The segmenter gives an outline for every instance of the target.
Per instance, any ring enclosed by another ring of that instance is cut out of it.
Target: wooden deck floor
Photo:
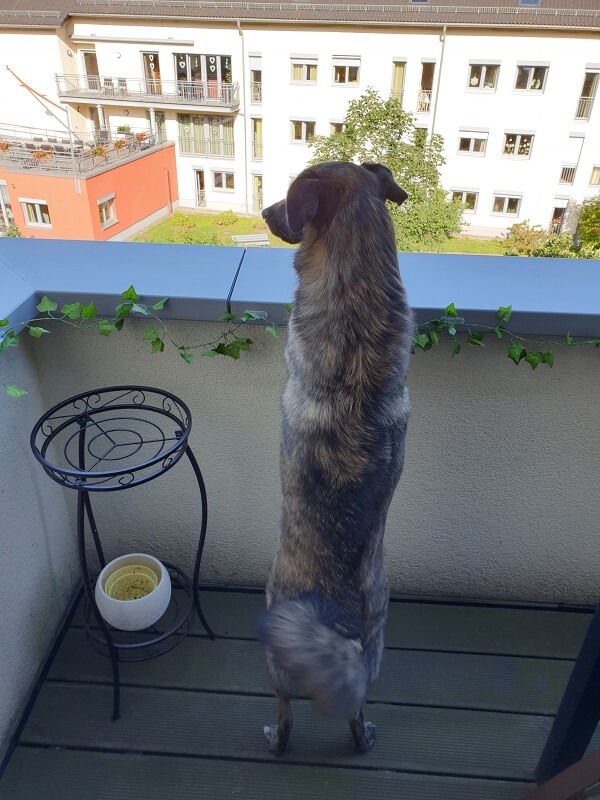
[[[261,592],[213,591],[203,593],[205,613],[220,637],[215,643],[202,636],[199,626],[174,650],[152,661],[122,665],[122,719],[110,721],[111,693],[109,663],[88,646],[77,613],[61,645],[0,784],[0,800],[159,800],[218,800],[223,797],[250,800],[378,800],[396,798],[411,800],[518,800],[531,786],[532,775],[590,617],[586,612],[521,607],[396,600],[391,603],[382,676],[372,691],[367,717],[377,725],[378,740],[367,756],[354,755],[345,724],[319,718],[305,700],[295,702],[295,723],[289,752],[279,760],[269,755],[262,739],[262,725],[274,721],[275,705],[265,675],[263,651],[255,636],[256,619],[264,604]]]

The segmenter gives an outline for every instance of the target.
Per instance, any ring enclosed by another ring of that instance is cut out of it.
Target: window
[[[180,53],[174,55],[175,61],[176,77],[178,82],[231,83],[232,79],[231,70],[231,55],[217,55]]]
[[[291,78],[292,82],[303,83],[316,83],[317,79],[317,56],[291,56]]]
[[[600,185],[600,166],[594,166],[589,180],[590,185]]]
[[[103,228],[109,227],[117,222],[115,214],[114,205],[115,194],[113,194],[98,200],[98,207],[101,226]]]
[[[213,174],[213,184],[215,189],[234,190],[234,173],[230,172],[215,171]]]
[[[52,228],[47,202],[45,200],[24,198],[18,198],[21,203],[26,225],[30,227],[37,227]]]
[[[497,214],[518,215],[520,208],[521,198],[520,196],[498,195],[494,195],[494,199],[492,213]]]
[[[452,199],[461,202],[465,207],[465,212],[469,212],[474,213],[476,210],[478,196],[478,192],[463,190],[456,190],[452,192]]]
[[[262,159],[263,155],[262,134],[262,118],[252,118],[252,158],[258,160]]]
[[[534,137],[533,134],[515,133],[506,133],[504,139],[503,154],[513,156],[526,158],[530,157]]]
[[[14,218],[6,181],[0,179],[0,227],[7,227],[14,222]]]
[[[315,121],[309,121],[291,120],[291,138],[293,142],[306,142],[315,135]]]
[[[461,130],[459,133],[459,139],[458,152],[463,154],[484,155],[485,153],[488,137],[488,131],[477,131]]]
[[[233,118],[190,114],[178,114],[180,154],[194,154],[210,156],[235,157]]]
[[[262,101],[262,59],[261,55],[255,54],[249,54],[250,80],[250,102],[254,104],[261,103]]]
[[[393,61],[393,67],[392,82],[391,97],[392,97],[402,102],[403,96],[406,67],[406,61]]]
[[[562,232],[562,228],[565,216],[566,206],[561,206],[557,207],[554,207],[550,225],[550,232],[555,234],[559,234]]]
[[[471,64],[469,72],[468,89],[477,89],[494,90],[496,89],[499,70],[499,65],[495,64]]]
[[[431,104],[433,83],[435,71],[435,62],[431,61],[423,61],[422,68],[421,79],[417,102],[417,112],[429,112]]]
[[[548,71],[548,66],[538,66],[518,65],[515,89],[523,91],[543,91],[545,84]]]
[[[335,134],[342,133],[345,129],[345,124],[341,122],[331,122],[330,125],[330,134]]]
[[[358,84],[359,80],[360,64],[360,57],[353,57],[333,56],[333,81],[335,85],[348,84]]]
[[[599,73],[594,71],[586,71],[582,88],[576,111],[575,119],[586,120],[590,118],[599,80]]]
[[[263,176],[259,174],[252,174],[253,192],[253,211],[258,212],[263,208]]]

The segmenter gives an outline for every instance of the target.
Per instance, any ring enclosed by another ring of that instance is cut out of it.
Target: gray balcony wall
[[[597,545],[600,493],[596,492],[600,430],[597,423],[598,353],[594,348],[560,348],[553,370],[541,365],[534,374],[526,363],[517,368],[505,355],[505,347],[491,342],[486,349],[464,347],[460,356],[452,360],[447,348],[414,355],[409,380],[412,408],[404,472],[389,513],[386,537],[388,570],[392,591],[407,594],[593,603],[597,598],[600,555]],[[35,356],[49,403],[88,388],[129,382],[157,386],[177,393],[192,407],[193,428],[190,440],[206,478],[209,498],[209,525],[203,579],[220,583],[263,584],[276,547],[280,502],[278,467],[279,399],[284,380],[283,340],[273,340],[262,328],[254,331],[255,349],[236,363],[230,359],[200,359],[189,367],[174,352],[151,356],[142,337],[143,323],[134,322],[116,338],[60,332],[35,343]],[[109,555],[147,549],[190,569],[197,535],[198,503],[190,469],[182,462],[168,474],[145,486],[95,499],[98,521],[110,544]],[[220,325],[174,321],[169,324],[174,340],[185,343],[209,342],[219,336]]]
[[[0,399],[0,451],[2,466],[0,485],[0,725],[0,756],[18,720],[29,692],[50,651],[77,580],[76,555],[64,492],[57,491],[34,460],[29,447],[30,426],[46,408],[43,389],[34,364],[26,347],[6,351],[0,360],[0,380],[26,387],[29,391],[24,404],[10,398]]]

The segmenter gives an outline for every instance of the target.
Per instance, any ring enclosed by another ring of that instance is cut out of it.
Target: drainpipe
[[[248,122],[246,114],[246,75],[245,52],[245,43],[244,36],[239,19],[236,22],[239,35],[241,39],[242,65],[242,113],[239,115],[243,117],[244,127],[244,171],[245,193],[245,213],[249,214],[248,191],[248,144],[247,140],[248,136],[247,125]]]
[[[444,25],[442,32],[440,35],[440,40],[442,44],[441,51],[439,68],[432,117],[430,140],[432,139],[434,134],[439,93],[442,76],[442,71],[445,47],[446,39],[447,25]]]

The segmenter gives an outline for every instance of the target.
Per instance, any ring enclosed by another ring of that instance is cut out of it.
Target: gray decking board
[[[380,677],[370,692],[370,700],[381,702],[433,706],[441,706],[540,714],[555,714],[572,667],[572,662],[522,658],[414,651],[386,650]],[[258,642],[221,639],[214,642],[198,637],[188,637],[178,647],[158,659],[120,665],[123,683],[164,688],[272,695],[266,673],[263,647]],[[52,680],[110,683],[112,674],[109,661],[99,656],[88,644],[83,629],[71,629],[67,634],[48,676]]]
[[[104,800],[121,797],[130,800],[220,800],[224,798],[242,798],[246,800],[351,800],[376,800],[402,798],[409,800],[519,800],[529,788],[528,784],[462,779],[390,772],[296,766],[250,762],[246,763],[146,755],[39,749],[19,747],[0,785],[0,800]]]
[[[433,651],[485,653],[537,657],[575,659],[591,618],[591,613],[474,605],[415,602],[397,600],[390,604],[386,634],[386,646]],[[201,595],[202,606],[209,622],[219,637],[256,638],[258,616],[264,609],[264,595],[259,592],[238,593],[229,591],[203,591]],[[204,633],[196,618],[192,629],[195,634]],[[82,625],[80,610],[73,624]]]
[[[23,744],[208,757],[270,762],[273,758],[267,751],[262,734],[262,725],[274,721],[276,709],[272,698],[127,687],[122,696],[122,719],[111,722],[110,713],[112,691],[110,687],[90,684],[47,683],[43,687],[21,736]],[[294,729],[291,747],[279,761],[299,764],[389,770],[529,781],[551,725],[549,717],[376,704],[369,707],[368,716],[378,727],[378,742],[369,753],[359,758],[353,750],[347,725],[343,720],[325,720],[317,716],[307,701],[295,701],[294,706]]]

